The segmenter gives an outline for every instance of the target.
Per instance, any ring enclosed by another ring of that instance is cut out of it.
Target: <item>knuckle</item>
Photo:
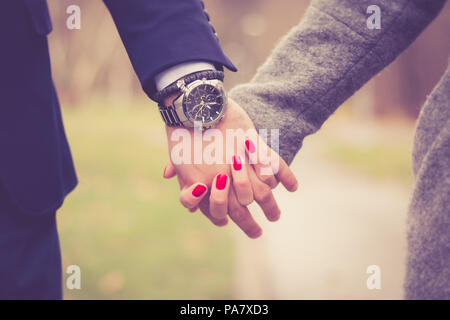
[[[263,183],[267,184],[267,182],[271,180],[272,176],[271,175],[263,174],[261,173],[259,178]]]
[[[222,207],[226,205],[227,203],[227,199],[223,198],[215,198],[211,199],[211,201],[212,205]]]
[[[240,197],[239,199],[239,203],[243,206],[249,206],[253,201],[254,200],[252,196],[247,196],[245,197]]]
[[[260,203],[266,203],[271,200],[272,196],[272,193],[270,187],[264,187],[256,193],[255,194],[254,196],[256,201]]]
[[[240,180],[236,180],[234,183],[235,188],[240,189],[245,189],[249,187],[250,185],[248,181],[243,179],[238,179]]]
[[[276,184],[276,181],[272,175],[262,175],[261,178],[260,178],[263,183],[272,187]]]
[[[240,193],[238,193],[237,196],[238,201],[242,206],[246,207],[251,204],[254,200],[253,192],[250,187],[250,192]]]
[[[247,214],[243,210],[235,209],[230,212],[230,216],[233,220],[235,223],[239,225],[241,223],[245,222],[247,219]]]

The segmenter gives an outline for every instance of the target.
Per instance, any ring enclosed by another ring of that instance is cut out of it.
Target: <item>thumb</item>
[[[176,173],[175,168],[171,162],[170,160],[165,167],[164,171],[163,176],[165,179],[169,179],[175,177],[176,175]]]

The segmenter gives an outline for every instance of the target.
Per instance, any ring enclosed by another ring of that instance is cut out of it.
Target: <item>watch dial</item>
[[[217,119],[221,114],[223,107],[223,96],[221,90],[209,84],[201,84],[190,91],[189,95],[185,98],[183,107],[185,112],[186,116],[193,121],[200,121],[203,123],[208,123],[213,121]]]

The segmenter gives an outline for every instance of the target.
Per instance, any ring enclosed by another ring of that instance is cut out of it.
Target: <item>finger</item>
[[[262,230],[258,224],[255,221],[251,215],[249,210],[245,207],[241,205],[238,201],[233,189],[230,189],[229,204],[229,216],[244,233],[249,237],[254,239],[260,237],[262,234]]]
[[[224,226],[228,224],[228,219],[227,217],[219,219],[214,218],[210,213],[210,208],[209,199],[206,197],[200,202],[199,207],[200,211],[215,225],[219,227],[220,227]]]
[[[248,173],[253,189],[254,198],[263,211],[267,219],[272,222],[276,221],[280,218],[281,212],[276,202],[271,189],[268,185],[262,182],[257,176],[254,170],[249,170]]]
[[[207,193],[207,186],[201,183],[198,183],[194,184],[189,187],[183,189],[180,194],[180,201],[184,207],[188,209],[192,209],[197,206],[203,198]]]
[[[273,189],[277,186],[278,182],[276,178],[272,169],[271,159],[268,155],[270,154],[270,148],[260,139],[256,139],[250,138],[245,141],[245,146],[246,152],[249,158],[250,163],[252,164],[259,179]],[[257,146],[254,141],[258,142]]]
[[[222,219],[227,216],[228,208],[228,197],[229,187],[230,183],[227,174],[219,174],[213,179],[213,184],[211,189],[210,202],[210,215],[217,219]]]
[[[281,182],[286,189],[291,192],[295,192],[298,188],[298,183],[297,179],[292,171],[286,163],[280,156],[279,159],[279,164],[278,171],[276,174],[277,179]]]
[[[175,168],[170,160],[165,167],[164,169],[163,176],[164,178],[169,179],[177,175],[176,174]]]
[[[244,206],[247,206],[253,202],[253,192],[247,173],[247,165],[242,163],[242,159],[239,155],[235,155],[232,159],[232,169],[233,185],[236,196],[240,204]]]

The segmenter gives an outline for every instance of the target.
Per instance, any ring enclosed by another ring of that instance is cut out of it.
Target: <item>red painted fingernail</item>
[[[206,191],[206,187],[204,185],[198,184],[194,189],[192,192],[192,195],[195,197],[199,197]]]
[[[217,177],[216,182],[216,187],[218,190],[222,190],[226,187],[227,179],[227,175],[223,174],[219,174]]]
[[[233,166],[234,170],[239,171],[242,169],[242,165],[240,156],[233,156]]]
[[[163,177],[165,178],[166,171],[167,167],[165,167],[163,173]]]
[[[255,151],[255,147],[254,143],[250,140],[246,140],[245,143],[247,149],[250,153],[254,153]]]

